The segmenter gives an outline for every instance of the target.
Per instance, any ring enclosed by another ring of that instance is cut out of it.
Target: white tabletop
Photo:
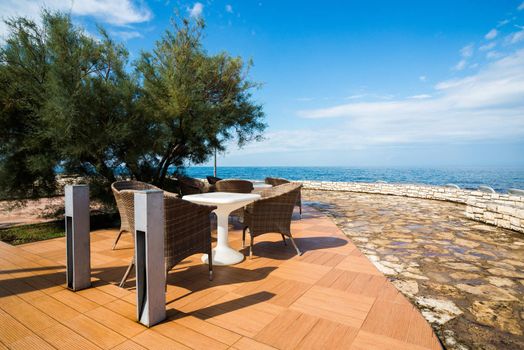
[[[189,195],[183,196],[182,199],[190,201],[195,203],[211,205],[230,204],[247,201],[254,201],[259,199],[262,197],[258,194],[252,194],[254,193],[247,194],[241,193],[219,192],[208,192],[210,193],[205,193]]]

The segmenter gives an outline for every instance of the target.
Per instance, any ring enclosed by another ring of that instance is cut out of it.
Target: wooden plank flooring
[[[235,266],[215,267],[215,281],[207,281],[207,269],[200,261],[200,256],[194,256],[182,262],[169,273],[166,297],[167,321],[149,329],[135,322],[134,279],[130,279],[124,289],[117,286],[133,254],[130,234],[124,234],[116,250],[110,250],[116,233],[113,229],[92,232],[91,247],[93,287],[76,293],[65,289],[65,242],[62,238],[15,247],[0,242],[0,349],[288,349],[442,349],[431,328],[420,314],[349,240],[345,238],[330,220],[311,208],[306,208],[302,219],[295,218],[292,228],[297,244],[304,253],[299,258],[291,245],[284,246],[280,236],[270,234],[256,238],[253,259],[247,259]],[[241,251],[241,234],[238,225],[231,225],[230,244]]]

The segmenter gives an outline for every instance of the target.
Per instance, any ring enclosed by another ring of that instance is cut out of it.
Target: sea
[[[217,171],[217,177],[224,178],[262,179],[266,177],[279,177],[294,180],[306,180],[352,182],[371,182],[384,181],[388,183],[410,183],[436,185],[455,184],[464,189],[475,189],[482,185],[490,186],[498,192],[506,193],[509,188],[524,189],[524,168],[492,168],[482,167],[448,168],[419,168],[397,167],[222,167],[218,166]],[[185,172],[189,177],[204,178],[209,175],[213,175],[213,167],[203,166],[190,166],[185,168]]]

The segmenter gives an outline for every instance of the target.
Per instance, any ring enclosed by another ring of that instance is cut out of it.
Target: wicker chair
[[[208,192],[215,192],[216,190],[216,185],[214,184],[219,181],[223,179],[217,177],[211,176],[206,176],[208,188]]]
[[[193,194],[198,194],[208,192],[208,189],[206,185],[203,181],[194,178],[186,177],[178,177],[177,179],[179,184],[180,192],[181,196]]]
[[[261,192],[262,198],[246,206],[244,213],[243,246],[245,246],[245,238],[246,230],[249,229],[250,237],[250,246],[249,255],[252,256],[253,252],[253,245],[254,237],[267,233],[281,233],[285,245],[286,243],[285,236],[289,237],[298,255],[302,255],[292,236],[290,228],[293,211],[297,199],[300,194],[301,184],[293,183],[286,183]]]
[[[194,254],[201,253],[207,254],[211,257],[211,226],[210,213],[217,207],[197,204],[179,198],[175,193],[164,192],[165,232],[164,252],[166,273],[182,260]],[[132,190],[125,190],[120,193],[128,219],[130,229],[134,234],[134,195],[136,191]],[[119,285],[122,287],[127,279],[134,265],[134,258],[133,258]],[[212,262],[210,258],[209,263],[209,279],[212,280]]]
[[[123,232],[127,232],[131,233],[133,232],[130,228],[128,217],[122,200],[120,194],[121,190],[137,190],[160,189],[153,185],[146,183],[133,180],[128,181],[116,181],[111,185],[111,189],[115,198],[121,221],[120,229],[112,248],[114,250]]]
[[[206,176],[206,178],[209,184],[212,185],[217,184],[215,183],[219,181],[223,179],[217,177],[211,176]]]
[[[223,192],[244,193],[251,193],[253,190],[253,183],[246,180],[230,179],[228,180],[221,180],[215,183],[215,188],[217,192]],[[230,216],[236,216],[242,223],[243,219],[244,208],[240,208],[231,212]]]
[[[215,183],[216,189],[219,192],[224,192],[245,193],[251,193],[253,190],[253,183],[246,180],[229,179],[227,180],[220,180]]]
[[[280,178],[276,178],[269,177],[265,178],[265,183],[270,184],[273,186],[276,186],[287,183],[290,183],[290,181],[286,179]],[[302,216],[302,209],[301,194],[300,192],[296,203],[297,204],[295,205],[299,207],[299,211],[301,218]]]

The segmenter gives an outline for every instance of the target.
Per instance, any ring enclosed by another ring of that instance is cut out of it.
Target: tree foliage
[[[11,33],[0,51],[0,152],[0,190],[5,195],[20,197],[41,196],[55,191],[57,170],[82,176],[91,183],[95,196],[103,198],[109,194],[109,184],[121,175],[163,186],[170,169],[183,167],[186,163],[202,163],[212,155],[215,149],[221,151],[234,138],[240,146],[260,137],[265,127],[262,107],[253,102],[252,92],[258,85],[246,79],[250,65],[225,53],[210,55],[202,47],[203,22],[183,19],[174,20],[173,25],[156,44],[153,52],[143,52],[138,60],[130,66],[127,51],[123,45],[114,42],[104,30],[100,29],[100,39],[95,39],[73,25],[67,14],[43,12],[41,26],[22,17],[7,21]]]

